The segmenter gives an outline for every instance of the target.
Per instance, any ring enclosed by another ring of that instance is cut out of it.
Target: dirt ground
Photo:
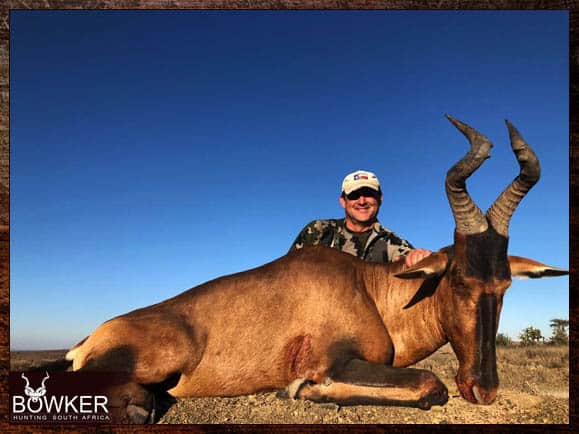
[[[157,412],[160,424],[447,424],[569,424],[569,364],[567,347],[498,348],[497,354],[500,385],[496,401],[490,406],[473,405],[461,398],[454,382],[454,377],[458,363],[448,345],[415,366],[434,371],[449,389],[449,402],[444,406],[425,411],[413,408],[370,406],[340,407],[334,404],[318,404],[306,401],[295,401],[278,398],[275,392],[257,394],[232,398],[200,398],[175,400],[166,396],[158,399]],[[11,352],[11,371],[18,371],[48,365],[54,369],[63,368],[58,363],[50,365],[63,355],[63,351],[47,352]]]

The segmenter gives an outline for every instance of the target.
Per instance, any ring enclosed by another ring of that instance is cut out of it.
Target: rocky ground
[[[453,379],[457,368],[457,361],[449,346],[445,346],[433,355],[415,366],[432,370],[443,380],[449,389],[450,398],[447,404],[427,411],[411,408],[372,406],[339,407],[333,404],[317,404],[306,401],[294,401],[278,398],[274,392],[231,398],[203,398],[174,400],[167,397],[158,400],[159,424],[372,424],[488,424],[569,424],[569,374],[568,351],[567,347],[499,348],[497,353],[499,374],[501,383],[496,401],[490,406],[472,405],[461,398]],[[13,352],[11,356],[11,370],[22,370],[52,362],[63,352]]]

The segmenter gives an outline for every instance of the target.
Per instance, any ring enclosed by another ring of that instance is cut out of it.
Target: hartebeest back
[[[158,304],[131,312],[106,322],[67,354],[75,370],[104,370],[126,372],[130,378],[118,393],[130,399],[123,401],[128,417],[134,421],[146,421],[153,406],[149,385],[163,384],[173,396],[230,396],[286,387],[290,397],[345,404],[368,403],[408,405],[428,408],[434,404],[444,405],[448,398],[446,387],[429,371],[404,368],[424,358],[449,341],[460,362],[456,380],[462,396],[471,402],[488,404],[494,400],[498,385],[495,352],[495,340],[503,296],[513,277],[537,277],[562,275],[568,272],[527,259],[507,256],[509,221],[519,201],[539,178],[539,165],[534,153],[511,124],[507,122],[513,149],[521,167],[520,173],[484,215],[466,192],[465,181],[488,158],[491,145],[488,139],[469,126],[448,116],[450,120],[469,139],[471,150],[448,171],[445,186],[456,225],[453,245],[440,250],[408,270],[401,262],[389,264],[366,263],[352,256],[324,247],[314,247],[298,250],[259,268],[213,280]]]

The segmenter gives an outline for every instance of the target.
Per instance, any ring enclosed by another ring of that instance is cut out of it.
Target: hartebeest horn
[[[508,237],[508,228],[510,220],[516,208],[522,199],[540,178],[540,166],[537,158],[531,147],[527,144],[518,131],[508,120],[506,120],[512,148],[519,163],[520,169],[520,173],[504,191],[499,196],[487,211],[486,215],[489,221],[496,231],[503,236]]]
[[[492,145],[488,138],[473,128],[447,114],[446,116],[453,125],[466,136],[471,145],[469,152],[448,171],[446,177],[445,186],[448,199],[455,221],[456,231],[463,234],[474,234],[483,232],[489,227],[486,219],[482,212],[474,202],[466,190],[466,179],[476,170],[480,167],[484,160],[490,157],[490,149]]]

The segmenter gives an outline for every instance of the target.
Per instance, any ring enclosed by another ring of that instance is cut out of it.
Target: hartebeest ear
[[[405,279],[422,278],[426,279],[440,275],[445,271],[448,259],[447,254],[439,251],[425,258],[412,267],[395,275],[396,277]]]
[[[527,258],[515,256],[509,256],[510,267],[512,276],[522,279],[529,278],[537,278],[561,276],[570,274],[568,270],[561,269],[549,266]]]

